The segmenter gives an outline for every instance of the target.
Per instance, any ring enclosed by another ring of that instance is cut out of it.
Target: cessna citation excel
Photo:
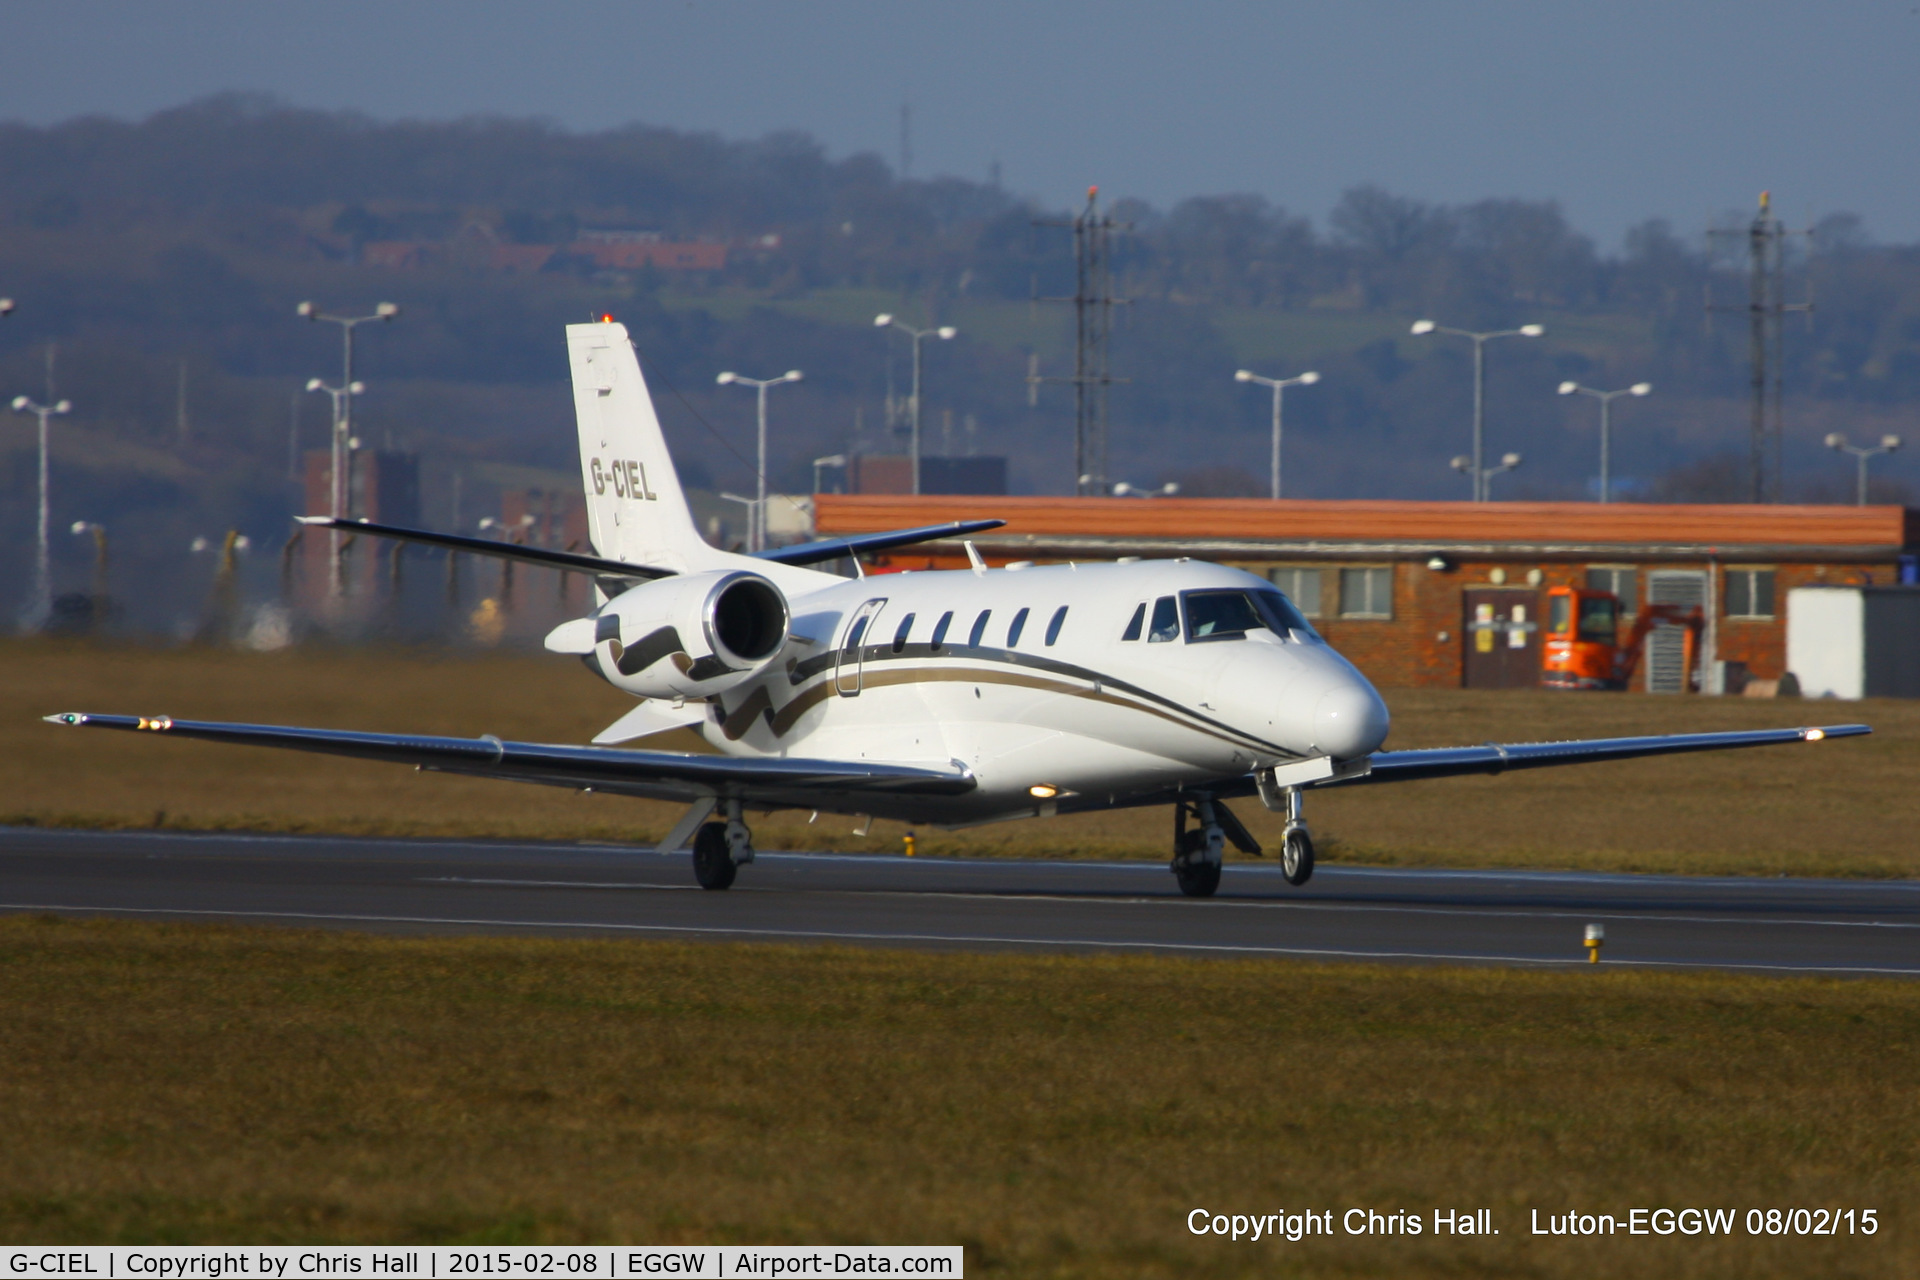
[[[726,889],[754,855],[747,814],[797,808],[950,827],[1120,807],[1169,806],[1174,814],[1171,868],[1183,893],[1204,898],[1218,888],[1225,845],[1262,852],[1226,802],[1248,796],[1287,816],[1279,861],[1294,885],[1311,876],[1315,857],[1301,802],[1307,790],[1866,734],[1863,725],[1380,752],[1390,719],[1380,695],[1269,582],[1242,571],[1190,560],[988,568],[966,542],[972,569],[849,578],[814,567],[886,548],[960,537],[1003,523],[988,520],[839,538],[740,556],[708,546],[696,531],[626,329],[611,321],[567,327],[592,556],[318,516],[306,523],[593,575],[599,608],[552,631],[545,643],[641,701],[585,747],[80,713],[47,716],[53,723],[357,756],[439,771],[678,801],[690,807],[659,847],[692,847],[693,872],[704,889]],[[718,754],[688,754],[617,746],[676,728],[694,728]]]

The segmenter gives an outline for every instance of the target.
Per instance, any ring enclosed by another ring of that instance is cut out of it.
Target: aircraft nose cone
[[[1340,759],[1348,759],[1366,755],[1377,749],[1386,736],[1390,725],[1389,711],[1376,692],[1366,684],[1343,684],[1324,693],[1317,703],[1314,715],[1314,744],[1317,749]]]

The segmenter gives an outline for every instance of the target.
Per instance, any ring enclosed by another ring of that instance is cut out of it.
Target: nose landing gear
[[[1314,868],[1314,847],[1304,818],[1302,790],[1296,786],[1275,786],[1271,770],[1255,774],[1263,804],[1272,811],[1287,813],[1281,855],[1281,870],[1289,883],[1296,886],[1305,884],[1312,876]]]

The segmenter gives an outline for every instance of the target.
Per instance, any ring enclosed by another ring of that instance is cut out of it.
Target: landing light
[[[1051,799],[1059,795],[1059,790],[1056,786],[1049,784],[1037,784],[1029,787],[1029,794],[1033,797],[1039,799]]]
[[[1814,742],[1823,740],[1826,735],[1823,729],[1814,728],[1806,730],[1803,736],[1805,741]]]

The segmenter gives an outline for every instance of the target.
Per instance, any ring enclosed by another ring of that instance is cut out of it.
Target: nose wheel
[[[1301,790],[1297,787],[1289,787],[1284,794],[1287,817],[1281,854],[1281,868],[1284,876],[1289,883],[1296,886],[1303,885],[1311,878],[1314,868],[1314,849],[1304,816]]]
[[[1314,869],[1314,850],[1310,835],[1303,826],[1286,832],[1281,853],[1280,865],[1284,876],[1289,883],[1296,886],[1305,884],[1311,877]]]

